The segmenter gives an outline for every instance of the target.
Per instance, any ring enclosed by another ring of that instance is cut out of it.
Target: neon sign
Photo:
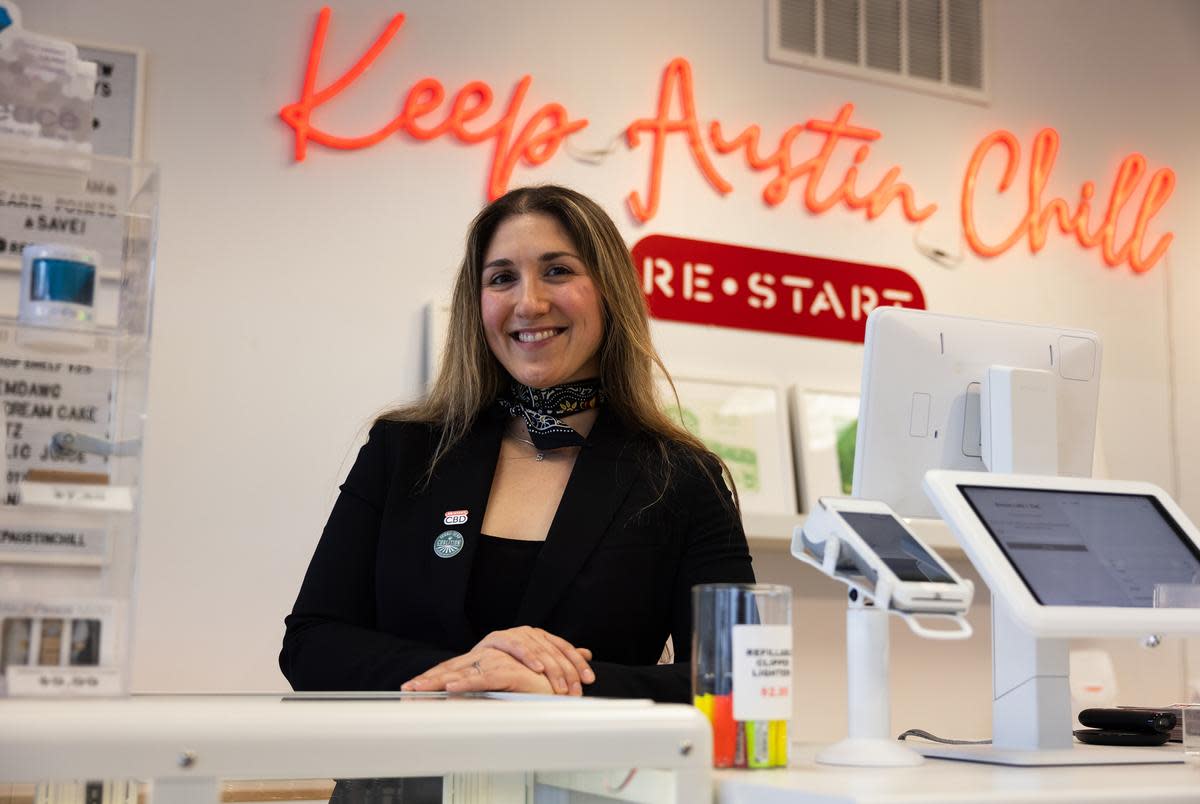
[[[1142,199],[1132,231],[1123,246],[1116,248],[1118,217],[1128,202],[1146,170],[1146,160],[1140,153],[1129,154],[1119,166],[1102,222],[1095,231],[1087,230],[1096,186],[1089,180],[1081,186],[1080,199],[1073,214],[1067,201],[1059,197],[1043,203],[1042,195],[1058,150],[1059,134],[1048,127],[1035,136],[1031,154],[1026,211],[1006,239],[994,245],[983,242],[975,222],[974,205],[977,177],[987,153],[999,144],[1008,152],[1005,167],[998,189],[1002,193],[1012,185],[1020,159],[1020,148],[1017,138],[1008,131],[993,132],[978,145],[969,163],[962,193],[962,219],[965,237],[971,249],[982,256],[995,256],[1008,250],[1023,238],[1028,237],[1031,252],[1036,253],[1044,247],[1052,218],[1064,235],[1074,234],[1080,245],[1089,249],[1100,245],[1103,261],[1111,268],[1127,262],[1136,273],[1148,271],[1165,253],[1173,239],[1173,233],[1162,234],[1148,256],[1141,253],[1148,222],[1162,208],[1175,186],[1175,173],[1167,168],[1158,169],[1150,179]]]
[[[359,60],[339,78],[319,91],[315,87],[331,13],[327,6],[320,11],[310,51],[300,100],[282,107],[279,115],[295,132],[294,156],[296,161],[304,161],[310,140],[332,148],[351,150],[368,148],[397,133],[404,132],[416,139],[426,141],[450,134],[463,143],[474,144],[494,140],[494,150],[488,183],[489,198],[497,198],[505,192],[514,169],[520,159],[533,166],[549,161],[567,135],[586,127],[587,120],[569,121],[566,109],[556,102],[543,105],[529,117],[513,140],[522,105],[532,80],[528,75],[522,77],[513,91],[503,115],[492,125],[475,130],[468,129],[467,124],[484,115],[493,103],[493,91],[489,85],[480,81],[469,82],[458,91],[447,114],[439,125],[423,127],[419,121],[434,112],[445,100],[445,88],[436,78],[424,78],[413,84],[406,96],[400,113],[376,131],[356,137],[337,136],[312,126],[312,111],[329,102],[358,79],[375,61],[402,27],[406,16],[398,13]]]
[[[852,122],[854,105],[846,102],[831,120],[811,119],[788,127],[771,152],[760,151],[761,127],[752,124],[728,138],[720,120],[711,120],[706,135],[697,113],[691,66],[685,58],[674,58],[663,71],[655,116],[637,119],[624,130],[628,147],[634,150],[650,139],[650,163],[646,192],[631,191],[627,198],[632,217],[645,224],[660,208],[667,138],[677,134],[684,138],[694,166],[717,194],[728,195],[734,188],[718,171],[708,150],[721,157],[741,151],[750,170],[772,175],[760,194],[769,207],[784,203],[795,183],[803,183],[802,204],[811,215],[821,215],[837,207],[863,212],[872,221],[898,202],[900,212],[909,222],[920,222],[937,213],[937,204],[919,205],[915,188],[899,179],[901,168],[893,165],[868,191],[859,186],[861,170],[883,132]],[[279,115],[294,132],[294,161],[304,162],[310,141],[334,149],[358,150],[371,147],[394,135],[404,134],[421,142],[449,136],[467,145],[492,143],[492,157],[486,185],[489,200],[504,194],[519,163],[535,167],[552,159],[566,139],[589,125],[585,118],[573,119],[562,103],[548,102],[523,118],[522,110],[533,80],[530,75],[521,76],[498,117],[490,124],[478,123],[492,108],[495,98],[491,85],[472,80],[458,89],[445,112],[446,88],[434,77],[421,78],[410,86],[398,113],[374,131],[354,136],[338,135],[314,125],[312,115],[357,81],[391,43],[404,24],[405,16],[397,13],[352,67],[318,90],[318,75],[331,16],[330,8],[323,8],[318,15],[299,99],[282,107]],[[976,220],[976,199],[985,162],[994,150],[1002,151],[1006,159],[997,190],[1002,196],[1011,188],[1020,165],[1020,146],[1016,135],[1002,129],[987,135],[976,148],[966,170],[961,192],[961,220],[968,248],[984,258],[1001,255],[1026,239],[1033,254],[1043,249],[1052,225],[1087,249],[1096,249],[1107,266],[1126,264],[1136,273],[1148,272],[1167,252],[1174,235],[1161,234],[1147,253],[1144,248],[1150,223],[1174,191],[1175,173],[1160,167],[1148,179],[1130,232],[1119,246],[1118,221],[1135,196],[1148,165],[1144,155],[1128,154],[1118,167],[1100,224],[1090,229],[1096,184],[1084,181],[1075,207],[1063,198],[1042,199],[1059,147],[1059,134],[1049,127],[1037,133],[1033,141],[1024,211],[1002,238]],[[857,145],[850,165],[831,190],[827,185],[829,161],[841,143]],[[815,153],[796,162],[795,145],[813,138]]]
[[[810,213],[821,214],[841,203],[851,209],[867,208],[868,219],[875,219],[896,197],[901,199],[904,214],[910,221],[918,222],[933,214],[937,205],[916,209],[911,186],[895,181],[901,169],[893,167],[875,189],[861,197],[854,191],[859,167],[869,154],[869,145],[860,145],[841,183],[826,198],[818,198],[818,186],[835,148],[843,139],[871,142],[883,136],[877,131],[850,124],[853,104],[845,104],[834,121],[811,120],[791,127],[781,136],[778,148],[768,156],[759,156],[760,127],[752,124],[731,140],[724,140],[720,121],[714,121],[710,127],[710,138],[716,151],[722,155],[744,149],[749,166],[756,171],[774,170],[777,176],[763,189],[763,199],[770,207],[784,202],[793,181],[804,179],[804,202]],[[669,63],[663,74],[656,117],[637,120],[626,129],[629,147],[637,147],[644,132],[651,132],[654,138],[649,189],[645,201],[635,192],[628,197],[631,213],[642,223],[656,215],[659,202],[665,139],[669,133],[685,133],[693,160],[711,186],[723,195],[731,191],[731,185],[718,174],[705,152],[696,113],[690,66],[685,59],[677,58]],[[792,164],[792,144],[804,131],[823,135],[823,140],[816,155],[796,165]],[[677,94],[683,114],[675,120],[670,117],[671,100]]]

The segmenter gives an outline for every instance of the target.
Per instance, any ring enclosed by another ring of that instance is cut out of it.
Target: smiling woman
[[[513,190],[487,206],[472,223],[454,291],[449,334],[441,371],[426,398],[381,416],[343,486],[287,623],[280,665],[297,690],[506,691],[689,700],[693,584],[754,581],[735,497],[723,481],[722,464],[696,438],[665,416],[655,392],[654,371],[666,372],[650,340],[646,307],[630,255],[611,219],[590,199],[565,187],[545,186]],[[656,664],[669,636],[681,661]]]

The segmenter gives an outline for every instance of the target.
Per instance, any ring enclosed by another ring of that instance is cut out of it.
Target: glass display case
[[[4,432],[3,499],[0,509],[0,695],[119,695],[128,693],[131,610],[140,506],[142,440],[145,420],[159,174],[154,166],[125,160],[32,150],[0,150],[0,418]]]

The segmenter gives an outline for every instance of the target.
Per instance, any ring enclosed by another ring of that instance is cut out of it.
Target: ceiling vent
[[[986,75],[986,21],[988,0],[768,0],[768,59],[773,62],[849,76],[979,103],[988,103]]]

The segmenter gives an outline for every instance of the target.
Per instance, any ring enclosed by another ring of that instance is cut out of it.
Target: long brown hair
[[[678,445],[697,462],[707,460],[729,469],[694,435],[669,417],[661,406],[654,379],[656,368],[669,384],[678,409],[678,396],[671,378],[651,341],[647,309],[630,252],[612,220],[597,203],[575,191],[557,184],[515,188],[486,206],[471,223],[467,235],[465,252],[453,290],[448,331],[440,369],[428,393],[417,402],[388,411],[379,418],[432,424],[441,432],[426,475],[427,479],[442,457],[469,432],[479,414],[505,389],[510,378],[486,344],[481,312],[481,277],[485,254],[499,225],[509,218],[525,214],[545,214],[556,220],[570,237],[599,290],[604,318],[604,332],[600,348],[600,379],[607,396],[606,408],[655,442],[662,459],[661,481],[664,489],[673,464],[671,445]]]

